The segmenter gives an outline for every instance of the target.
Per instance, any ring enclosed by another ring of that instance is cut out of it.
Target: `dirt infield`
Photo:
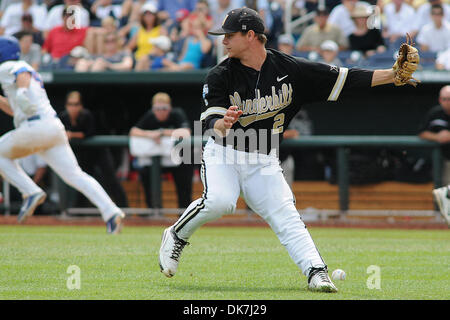
[[[419,219],[412,219],[407,217],[401,219],[383,218],[374,219],[344,218],[335,218],[322,221],[306,221],[305,224],[309,227],[338,228],[358,228],[381,229],[449,229],[444,221],[422,221]],[[41,215],[30,217],[23,225],[31,226],[102,226],[105,224],[100,217],[72,217],[50,216]],[[210,222],[205,226],[226,227],[268,227],[267,223],[258,217],[252,218],[242,218],[224,217],[214,222]],[[128,216],[125,220],[125,226],[168,226],[172,224],[176,221],[176,217],[162,218],[134,216]],[[0,225],[17,225],[16,215],[4,216],[0,216]]]

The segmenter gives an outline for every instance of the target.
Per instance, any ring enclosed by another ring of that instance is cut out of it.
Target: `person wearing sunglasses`
[[[431,6],[431,14],[432,22],[427,24],[421,28],[417,36],[417,42],[420,46],[420,51],[442,52],[446,50],[450,47],[450,22],[446,21],[444,17],[444,10],[442,4],[437,4]]]
[[[90,71],[94,72],[109,71],[127,71],[132,69],[133,65],[133,60],[131,56],[121,45],[120,38],[116,32],[105,33],[103,37],[103,53],[91,59],[80,59],[75,66],[75,70],[78,72],[85,72]]]
[[[157,92],[152,99],[152,106],[130,130],[130,136],[148,138],[159,144],[161,143],[162,139],[169,137],[189,137],[191,134],[189,121],[183,109],[179,108],[172,108],[171,98],[166,92]],[[186,208],[191,203],[192,189],[193,165],[182,163],[178,165],[172,164],[165,164],[163,161],[163,173],[170,172],[173,176],[176,189],[179,208]],[[139,168],[139,173],[140,179],[144,188],[146,201],[148,208],[154,208],[158,205],[152,203],[152,191],[150,186],[152,161],[150,157],[138,157],[137,161]]]
[[[82,146],[73,145],[72,148],[79,165],[83,171],[96,179],[106,192],[119,207],[128,207],[128,203],[126,194],[117,177],[112,153],[110,149],[106,147],[86,148]],[[94,115],[89,109],[84,108],[82,96],[79,91],[72,91],[67,94],[65,104],[65,110],[59,113],[59,117],[65,128],[69,141],[82,140],[96,134],[96,123]],[[75,198],[77,207],[90,207],[92,206],[88,199],[80,194],[77,194]]]
[[[419,137],[423,139],[437,142],[441,144],[442,153],[446,161],[444,161],[444,175],[443,180],[444,186],[433,190],[433,195],[439,207],[441,213],[450,228],[450,200],[448,192],[450,187],[450,159],[450,85],[442,87],[439,94],[439,104],[431,108],[426,115],[419,129]]]

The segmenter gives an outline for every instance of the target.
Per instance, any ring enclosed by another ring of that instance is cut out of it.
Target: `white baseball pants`
[[[211,138],[204,149],[202,170],[201,174],[204,187],[202,198],[195,200],[186,210],[174,225],[175,232],[181,239],[186,240],[202,225],[210,221],[215,220],[225,214],[230,214],[234,212],[238,198],[241,194],[250,208],[264,219],[271,227],[293,260],[306,276],[311,267],[324,267],[325,265],[312,239],[295,206],[294,196],[284,177],[277,157],[265,155],[252,157],[249,153],[238,151],[218,145]]]
[[[17,187],[24,197],[34,194],[38,192],[42,191],[14,160],[14,159],[26,156],[35,153],[39,154],[42,158],[62,179],[66,183],[85,195],[100,211],[104,221],[109,220],[112,216],[120,211],[97,181],[89,175],[82,171],[78,164],[75,156],[68,142],[64,127],[60,120],[54,116],[35,120],[22,122],[19,127],[7,133],[0,138],[0,174],[11,184]]]

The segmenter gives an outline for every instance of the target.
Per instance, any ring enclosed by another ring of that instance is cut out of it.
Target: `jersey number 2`
[[[282,133],[284,129],[283,127],[285,119],[285,115],[284,113],[280,113],[274,117],[274,122],[272,132],[272,134],[278,134]]]

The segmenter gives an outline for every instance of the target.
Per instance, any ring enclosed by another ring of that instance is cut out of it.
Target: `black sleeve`
[[[85,138],[92,136],[95,134],[95,120],[93,115],[90,111],[85,109],[84,115],[83,119],[82,130],[84,134]]]
[[[58,116],[60,120],[63,124],[65,128],[66,131],[70,131],[71,125],[70,126],[70,121],[68,119],[68,114],[66,110],[60,112]]]
[[[371,29],[374,34],[374,38],[375,48],[379,47],[377,46],[382,46],[384,45],[384,41],[381,32],[377,29]]]
[[[428,131],[436,133],[444,129],[448,129],[448,120],[442,115],[441,110],[442,110],[440,106],[436,106],[429,110],[419,126],[419,133],[426,131]]]
[[[419,125],[418,132],[419,134],[425,131],[430,131],[429,127],[430,119],[430,113],[427,113],[426,117],[421,121]]]
[[[205,83],[203,87],[203,105],[202,112],[200,120],[203,122],[203,126],[204,130],[214,127],[214,122],[223,117],[230,105],[229,96],[228,98],[227,90],[228,86],[226,82],[225,77],[221,75],[222,69],[218,68],[214,68],[207,75]]]
[[[353,68],[349,69],[344,67],[331,66],[327,64],[311,62],[298,57],[297,61],[299,68],[299,82],[301,86],[299,89],[305,93],[302,96],[305,103],[324,101],[336,101],[342,92],[358,88],[370,88],[373,74],[373,70],[368,70]]]
[[[173,110],[175,117],[176,123],[176,127],[179,128],[188,128],[189,130],[190,126],[189,120],[186,115],[186,114],[183,109],[179,108],[174,108]]]
[[[152,116],[152,115],[151,111],[149,111],[144,114],[144,116],[135,124],[137,125],[133,126],[143,130],[153,130],[158,128],[153,128],[154,125],[153,125],[151,120]]]
[[[367,88],[371,88],[374,70],[370,70],[357,68],[350,68],[348,71],[347,79],[346,80],[343,89],[343,93],[345,93],[350,90],[352,89]]]

